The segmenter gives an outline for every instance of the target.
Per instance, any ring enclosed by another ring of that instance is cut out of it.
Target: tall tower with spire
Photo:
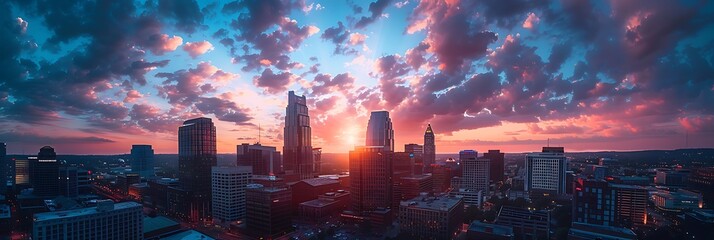
[[[430,124],[428,124],[427,128],[424,134],[424,145],[423,149],[424,153],[424,165],[425,171],[423,172],[431,172],[431,165],[435,163],[435,154],[436,150],[435,143],[435,136],[433,132],[432,128]]]
[[[371,113],[367,128],[366,137],[366,146],[383,146],[386,151],[394,151],[394,132],[391,120],[389,116],[389,112],[385,111],[375,111]]]

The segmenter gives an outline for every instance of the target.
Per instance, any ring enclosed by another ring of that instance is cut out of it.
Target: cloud
[[[157,9],[160,15],[175,21],[175,26],[179,29],[189,33],[194,33],[199,27],[201,29],[204,18],[203,14],[199,9],[197,1],[193,0],[159,0]]]
[[[535,14],[536,13],[530,12],[527,17],[524,21],[522,25],[522,27],[526,29],[530,29],[534,28],[537,23],[540,22],[540,18]]]
[[[17,16],[16,21],[18,27],[19,27],[21,35],[22,34],[26,33],[28,25],[28,22],[23,19]]]
[[[365,41],[367,37],[366,35],[358,33],[351,33],[349,37],[349,41],[350,45],[359,45],[364,44]]]
[[[34,144],[44,145],[56,143],[61,144],[85,144],[90,143],[94,144],[99,143],[114,143],[115,141],[110,139],[93,136],[47,136],[29,132],[23,132],[21,133],[13,131],[8,132],[4,132],[0,133],[0,139],[7,139],[9,143]]]
[[[268,68],[263,71],[262,74],[253,78],[253,82],[255,86],[263,88],[267,92],[273,94],[278,94],[286,91],[288,86],[292,84],[295,80],[295,76],[289,72],[283,72],[278,74],[274,74],[272,70]]]
[[[361,17],[357,23],[356,22],[355,27],[359,29],[364,28],[368,25],[374,22],[378,19],[383,16],[383,14],[384,10],[388,7],[391,0],[377,0],[377,1],[370,3],[368,9],[371,14],[370,16],[366,17]]]
[[[195,59],[198,56],[206,53],[213,50],[214,48],[212,44],[210,42],[206,41],[203,41],[199,42],[188,42],[183,46],[183,50],[187,52],[191,57]]]
[[[166,34],[155,34],[150,36],[147,42],[145,43],[150,51],[156,55],[163,55],[164,53],[174,51],[179,46],[183,44],[183,40],[180,36],[176,36],[170,37]]]
[[[136,101],[138,99],[143,97],[143,95],[139,92],[137,90],[133,90],[133,89],[126,93],[126,96],[123,101],[126,103],[132,103]]]

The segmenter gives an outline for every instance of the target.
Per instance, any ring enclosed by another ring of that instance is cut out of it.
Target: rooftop
[[[440,211],[447,211],[453,208],[460,202],[462,202],[462,197],[457,195],[458,196],[447,196],[431,197],[427,197],[419,196],[409,200],[400,202],[400,205],[409,208]]]
[[[514,235],[513,228],[509,226],[485,223],[477,221],[473,221],[468,227],[468,231],[481,232],[486,232],[494,235],[507,236],[512,236]]]
[[[569,230],[572,232],[581,232],[592,235],[605,236],[613,236],[621,238],[625,238],[636,239],[636,234],[632,230],[625,228],[609,226],[604,226],[591,224],[581,223],[573,223],[572,228]]]
[[[312,179],[307,179],[294,183],[296,184],[302,182],[303,182],[314,187],[319,186],[327,185],[332,184],[339,184],[340,182],[341,181],[327,178],[310,178]]]
[[[165,217],[161,216],[150,218],[152,217],[144,217],[143,222],[143,231],[144,233],[151,232],[156,230],[165,228],[177,225],[179,225],[179,223],[175,221]]]
[[[194,230],[189,230],[187,231],[182,232],[163,238],[160,239],[163,240],[193,240],[198,239],[209,240],[213,240],[214,238],[209,237],[209,236]]]
[[[73,217],[84,216],[95,214],[99,212],[96,207],[90,207],[88,208],[84,208],[72,210],[52,212],[40,213],[34,215],[35,221],[43,221],[56,219]],[[114,210],[124,209],[136,207],[141,207],[141,204],[134,202],[123,202],[119,203],[114,203]]]
[[[327,200],[323,199],[317,199],[308,201],[304,202],[299,204],[302,205],[313,207],[322,207],[335,204],[338,204],[338,201]]]

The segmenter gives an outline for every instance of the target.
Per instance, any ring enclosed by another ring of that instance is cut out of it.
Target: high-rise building
[[[475,205],[480,206],[484,196],[488,194],[489,190],[490,168],[490,160],[483,158],[475,158],[470,156],[462,160],[461,164],[463,169],[460,186],[459,193],[464,196],[464,200],[467,205]]]
[[[490,160],[490,180],[495,183],[497,182],[504,181],[504,158],[505,154],[500,152],[500,150],[487,150],[489,151],[482,156]]]
[[[459,152],[459,162],[463,162],[465,159],[472,158],[478,158],[478,152],[474,150],[463,150]]]
[[[142,205],[135,202],[128,202],[114,203],[110,200],[99,201],[96,207],[85,208],[79,209],[35,214],[32,229],[33,239],[116,239],[139,240],[143,239],[143,222]]]
[[[211,168],[217,164],[216,145],[216,129],[210,118],[196,118],[184,122],[179,128],[179,181],[184,190],[191,192],[191,199],[180,199],[183,201],[190,201],[189,205],[188,213],[184,215],[191,221],[196,221],[204,219],[210,215],[211,211],[210,205],[211,201]]]
[[[420,154],[424,154],[424,146],[422,145],[411,143],[409,144],[405,144],[405,152],[409,153]]]
[[[401,201],[405,201],[416,197],[423,193],[429,193],[433,191],[433,182],[432,175],[422,174],[424,175],[416,175],[403,177],[394,180],[399,183],[395,185],[393,195],[393,201],[394,203],[393,208],[396,210],[400,209],[399,206]]]
[[[246,212],[246,188],[252,176],[251,168],[247,166],[227,167],[212,167],[212,215],[214,223],[227,225],[231,223],[245,218]]]
[[[584,179],[580,178],[575,183],[575,189],[573,195],[573,212],[572,217],[574,222],[611,226],[615,226],[616,205],[615,192],[610,190],[609,183],[603,180],[589,179]]]
[[[14,185],[19,187],[26,186],[30,185],[30,161],[35,161],[36,157],[32,156],[34,157],[28,157],[28,159],[16,159],[15,162],[15,168]]]
[[[251,166],[254,175],[269,175],[272,173],[276,173],[280,172],[281,158],[281,154],[275,147],[265,146],[258,143],[252,145],[245,143],[237,146],[237,166]]]
[[[311,143],[311,133],[310,120],[305,96],[299,96],[295,95],[294,91],[289,91],[288,98],[288,103],[286,110],[284,133],[283,162],[283,166],[286,173],[295,174],[299,175],[299,180],[313,178],[313,151]]]
[[[59,170],[59,194],[64,196],[71,197],[75,197],[79,194],[78,167],[67,167],[61,167]]]
[[[31,181],[34,189],[33,193],[38,196],[48,197],[53,196],[57,196],[59,193],[59,170],[61,163],[57,159],[56,154],[53,148],[49,146],[45,146],[40,149],[36,160],[30,162],[31,166]]]
[[[424,162],[425,172],[431,172],[431,164],[435,164],[436,156],[435,136],[430,124],[428,124],[427,128],[424,134]]]
[[[526,173],[524,186],[525,191],[552,194],[565,194],[567,185],[566,181],[567,159],[564,155],[564,149],[561,147],[543,147],[543,151],[539,153],[530,153],[526,155],[525,165]]]
[[[315,175],[319,175],[321,172],[321,158],[322,148],[313,148],[313,174]]]
[[[515,234],[515,239],[550,239],[551,211],[543,210],[533,210],[507,206],[503,206],[500,210],[495,222],[496,225],[512,227]]]
[[[131,154],[131,158],[130,163],[132,170],[132,172],[137,173],[143,178],[148,178],[154,176],[154,151],[151,145],[132,145]]]
[[[375,111],[371,113],[367,127],[366,138],[366,146],[383,146],[385,151],[395,151],[394,146],[394,132],[391,119],[389,116],[389,112],[385,111]]]
[[[2,142],[0,142],[0,194],[6,193],[5,192],[7,184],[8,174],[9,165],[7,157],[6,144]]]
[[[389,208],[392,200],[392,188],[393,184],[392,179],[392,152],[387,150],[384,146],[367,146],[363,147],[357,147],[349,153],[350,190],[352,198],[352,209],[357,212],[370,211],[376,210],[380,208]]]
[[[247,187],[246,219],[247,227],[252,235],[259,237],[264,237],[270,239],[287,233],[291,228],[292,205],[291,194],[291,190],[285,186],[279,187],[270,187],[257,184],[249,184]]]
[[[419,196],[414,198],[400,203],[399,217],[398,219],[400,226],[401,234],[407,238],[422,239],[454,239],[461,231],[464,215],[464,203],[461,196],[449,196],[433,197]]]

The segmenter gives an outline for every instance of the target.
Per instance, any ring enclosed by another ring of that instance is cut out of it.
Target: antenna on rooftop
[[[549,147],[550,141],[549,137],[547,140],[547,147]]]
[[[261,139],[261,129],[260,122],[258,128],[259,128],[258,131],[259,129],[258,134],[258,144],[260,143]]]

